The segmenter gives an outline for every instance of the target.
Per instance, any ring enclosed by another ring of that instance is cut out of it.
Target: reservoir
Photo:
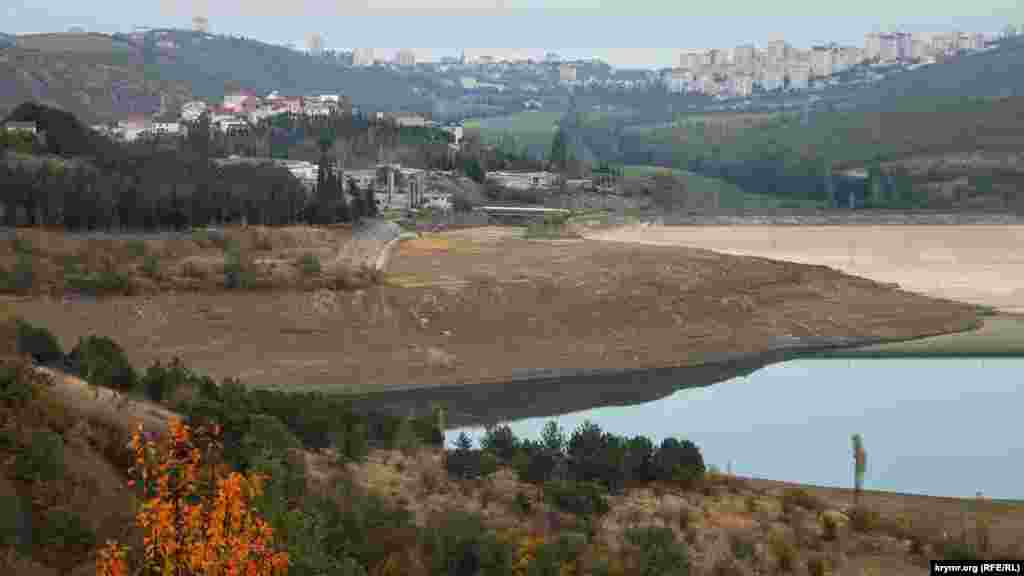
[[[537,439],[544,423],[555,418],[567,435],[588,418],[606,431],[621,435],[645,435],[657,442],[668,436],[691,438],[700,448],[707,464],[738,475],[835,487],[853,487],[852,433],[861,433],[868,456],[864,488],[936,496],[971,497],[979,491],[992,498],[1024,499],[1020,478],[1024,475],[1024,438],[1018,424],[1024,400],[1021,383],[1024,372],[1024,358],[930,358],[840,359],[806,358],[780,362],[706,386],[681,388],[660,399],[636,404],[598,407],[548,417],[519,419],[508,423],[517,436]],[[478,439],[482,427],[448,429],[445,442],[450,445],[462,430]]]

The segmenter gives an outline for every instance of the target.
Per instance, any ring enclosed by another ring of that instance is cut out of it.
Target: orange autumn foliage
[[[288,554],[272,549],[273,531],[254,509],[251,503],[261,492],[261,476],[243,475],[215,465],[209,456],[216,447],[217,430],[199,432],[206,436],[208,453],[205,459],[190,428],[179,421],[173,421],[167,438],[160,443],[144,438],[141,427],[133,434],[131,446],[135,454],[134,476],[144,496],[135,520],[144,533],[144,557],[142,573],[164,576],[279,576],[287,573],[289,562]],[[97,556],[97,574],[104,576],[128,576],[127,549],[109,541]]]

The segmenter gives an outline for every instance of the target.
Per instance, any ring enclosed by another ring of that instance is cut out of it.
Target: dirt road
[[[833,267],[846,273],[888,283],[898,283],[903,289],[927,295],[994,307],[1007,312],[1024,312],[1024,229],[1024,225],[842,226],[801,226],[752,225],[748,226],[665,226],[633,227],[595,232],[588,237],[595,239],[651,245],[702,248],[730,254],[760,257]]]

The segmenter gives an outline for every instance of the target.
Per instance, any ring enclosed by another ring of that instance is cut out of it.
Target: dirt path
[[[627,227],[594,232],[588,237],[598,240],[673,247],[702,248],[729,254],[769,258],[831,267],[850,274],[888,283],[896,283],[904,289],[932,296],[994,307],[1006,312],[1024,312],[1024,249],[1024,225],[804,226],[750,225],[746,226],[665,226]]]

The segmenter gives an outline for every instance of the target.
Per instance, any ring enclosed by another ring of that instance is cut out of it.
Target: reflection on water
[[[980,491],[993,498],[1023,498],[1024,489],[1018,481],[1024,471],[1024,441],[1016,424],[1024,397],[1020,385],[1024,358],[934,359],[800,359],[771,365],[756,372],[707,387],[682,389],[660,400],[629,406],[611,406],[564,414],[557,421],[569,432],[588,418],[615,434],[642,434],[658,441],[669,435],[689,437],[701,447],[707,461],[724,469],[731,465],[735,474],[831,486],[852,486],[853,465],[849,436],[862,433],[868,455],[865,488],[924,494],[969,497]],[[549,418],[532,418],[510,423],[517,436],[536,437]],[[447,432],[450,443],[461,430]],[[465,429],[475,436],[480,429]]]

